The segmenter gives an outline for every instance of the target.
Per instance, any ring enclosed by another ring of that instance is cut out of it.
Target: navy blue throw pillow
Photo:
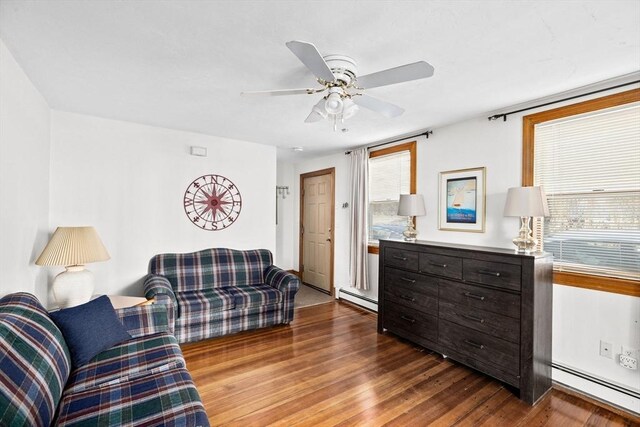
[[[131,337],[118,318],[108,296],[102,296],[85,304],[52,312],[50,316],[61,331],[69,349],[71,356],[73,367],[77,368],[84,365],[101,352],[131,338]]]

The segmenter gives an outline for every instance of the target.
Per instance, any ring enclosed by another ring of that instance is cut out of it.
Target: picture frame
[[[448,231],[485,232],[486,206],[486,167],[472,168],[439,172],[439,178],[438,229]]]

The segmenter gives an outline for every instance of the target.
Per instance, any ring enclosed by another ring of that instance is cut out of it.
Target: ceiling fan
[[[326,118],[332,119],[335,132],[338,123],[352,117],[362,107],[369,109],[390,118],[397,117],[403,113],[404,109],[395,105],[361,93],[367,89],[430,77],[434,74],[434,68],[425,61],[421,61],[396,67],[362,76],[357,76],[357,64],[351,57],[335,54],[322,56],[312,43],[300,41],[290,41],[285,44],[296,56],[316,77],[320,87],[316,88],[291,89],[264,91],[241,92],[241,95],[252,95],[275,96],[305,94],[312,95],[317,93],[326,92],[325,96],[313,106],[305,121],[307,123],[316,122]]]

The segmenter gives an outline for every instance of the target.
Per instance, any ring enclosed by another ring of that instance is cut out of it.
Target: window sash
[[[369,152],[369,201],[368,205],[369,227],[369,253],[377,253],[378,239],[373,237],[386,238],[398,238],[406,226],[407,218],[394,215],[397,211],[400,194],[415,193],[416,189],[416,141],[411,141]],[[403,182],[395,183],[395,189],[387,188],[385,192],[378,189],[372,189],[371,181],[375,179],[375,170],[372,174],[372,163],[379,166],[387,162],[391,163],[395,161],[402,163],[396,165],[396,169],[404,176]],[[374,206],[386,217],[387,221],[374,224],[373,217]],[[373,236],[374,227],[379,231],[378,236]]]
[[[534,221],[534,236],[540,241],[540,248],[554,253],[554,271],[559,271],[635,280],[640,280],[640,102],[636,102],[539,123],[534,126],[534,148],[533,185],[542,185],[547,193],[550,212],[550,217]]]

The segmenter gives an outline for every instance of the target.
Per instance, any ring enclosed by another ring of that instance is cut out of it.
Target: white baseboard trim
[[[601,380],[595,382],[589,378],[588,374],[582,374],[579,376],[556,367],[552,367],[552,381],[601,401],[640,416],[640,399],[634,396],[633,393],[627,393],[608,386]]]
[[[367,297],[361,296],[351,292],[345,290],[341,288],[337,291],[338,299],[342,299],[370,310],[376,312],[378,311],[378,307],[376,302]]]

